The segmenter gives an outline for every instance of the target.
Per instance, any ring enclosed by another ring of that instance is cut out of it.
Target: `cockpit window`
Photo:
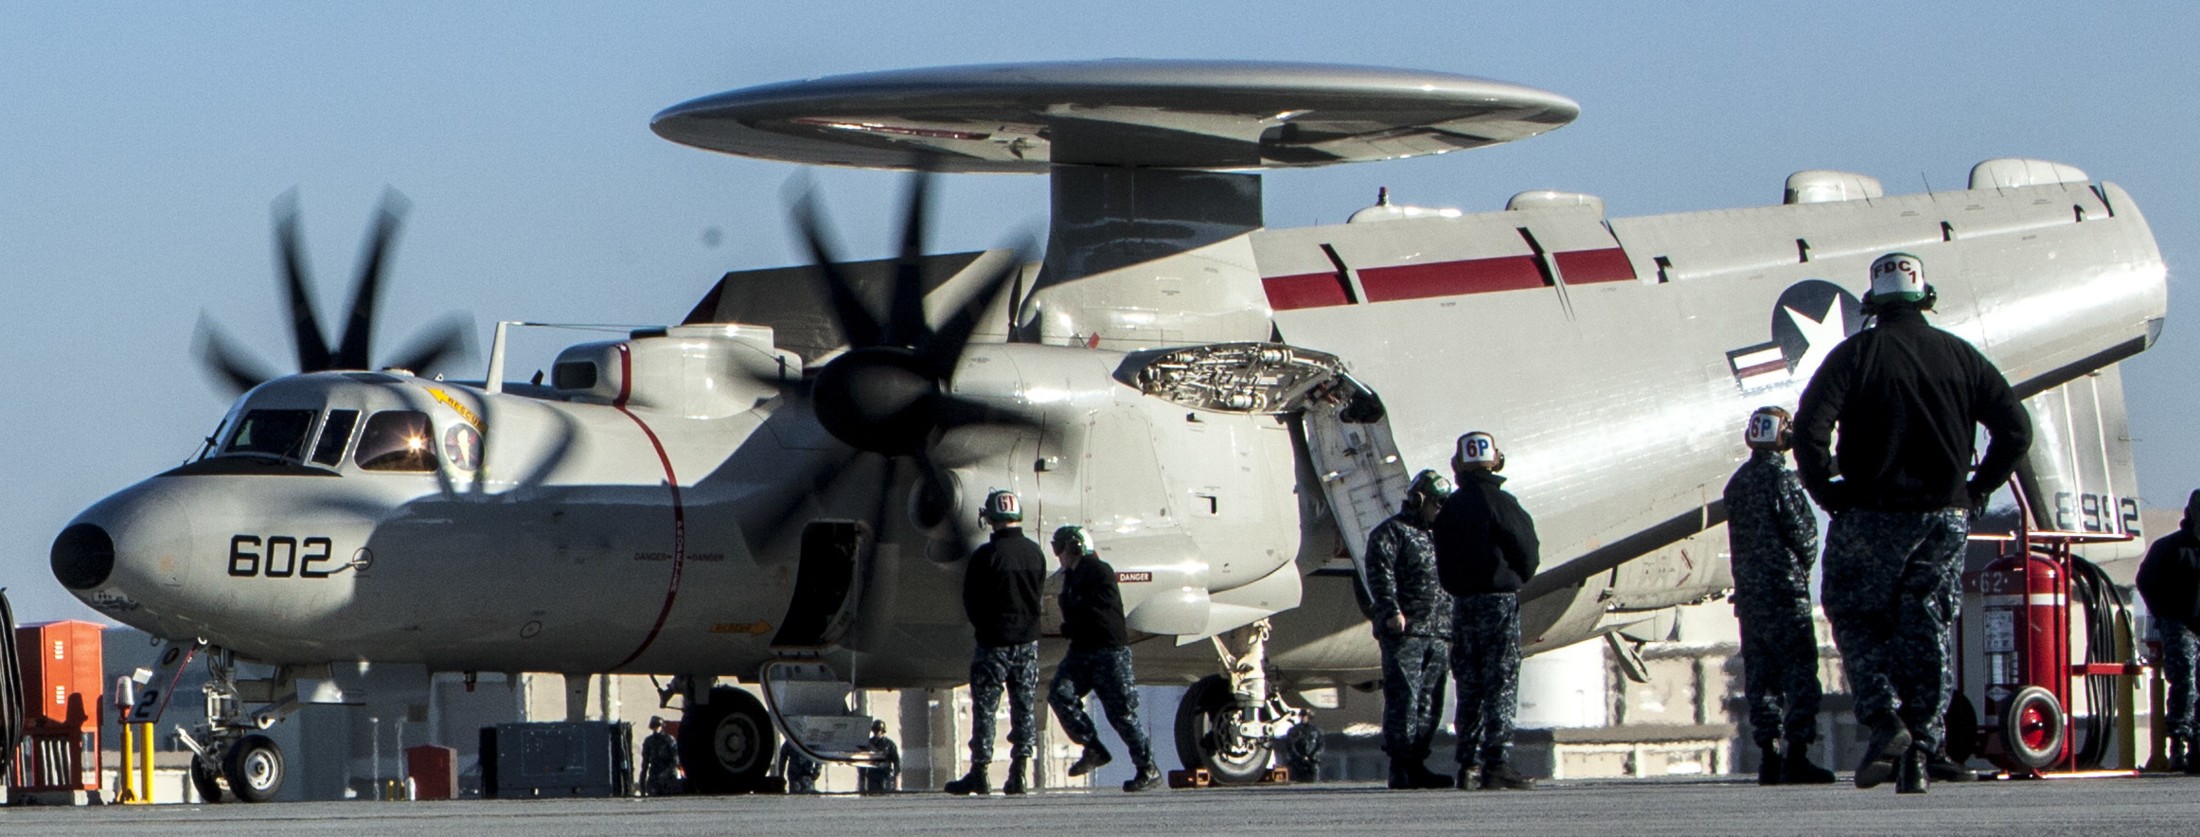
[[[428,417],[424,412],[405,410],[390,410],[376,413],[367,420],[355,450],[354,461],[361,468],[374,471],[427,472],[435,469],[436,457],[433,431]]]
[[[333,467],[341,463],[346,444],[357,424],[359,410],[330,410],[323,424],[323,428],[314,449],[312,462]]]
[[[303,458],[306,439],[317,413],[313,410],[277,409],[260,409],[248,411],[223,449],[224,455],[260,455],[295,461]]]

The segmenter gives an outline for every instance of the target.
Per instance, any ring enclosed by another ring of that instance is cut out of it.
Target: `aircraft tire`
[[[284,757],[279,746],[267,736],[255,734],[246,736],[230,746],[224,759],[223,772],[231,793],[241,802],[263,802],[271,800],[281,788],[286,775]]]
[[[708,704],[688,708],[684,714],[677,743],[682,767],[686,771],[688,791],[700,794],[748,793],[763,789],[777,744],[777,735],[762,703],[747,691],[729,685],[712,688]]]
[[[189,775],[191,781],[204,803],[218,803],[224,800],[224,792],[219,780],[219,771],[200,756],[194,755],[190,764]]]
[[[1188,688],[1178,707],[1175,726],[1176,745],[1181,762],[1186,768],[1204,767],[1217,782],[1224,784],[1251,784],[1257,782],[1266,772],[1272,757],[1271,746],[1269,741],[1246,742],[1233,752],[1223,752],[1215,731],[1227,727],[1225,715],[1232,709],[1233,699],[1228,682],[1218,675],[1208,675]]]

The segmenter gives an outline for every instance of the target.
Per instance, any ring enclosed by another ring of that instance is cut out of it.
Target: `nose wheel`
[[[274,741],[263,735],[254,734],[246,736],[229,747],[223,762],[223,776],[227,780],[230,791],[242,802],[262,802],[271,800],[280,789],[285,777],[285,762],[281,749]]]

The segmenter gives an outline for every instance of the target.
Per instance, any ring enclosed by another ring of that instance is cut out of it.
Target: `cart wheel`
[[[2040,686],[2028,686],[2018,692],[2008,706],[2003,719],[2002,735],[2009,751],[2021,764],[2035,770],[2047,768],[2060,760],[2067,728],[2067,717],[2055,696]]]

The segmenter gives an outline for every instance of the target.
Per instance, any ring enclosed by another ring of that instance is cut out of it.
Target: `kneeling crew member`
[[[946,783],[945,792],[961,795],[990,793],[988,772],[993,753],[995,714],[1004,687],[1009,694],[1011,766],[1003,791],[1015,796],[1026,792],[1025,777],[1034,739],[1040,604],[1046,561],[1038,544],[1023,534],[1020,525],[1023,516],[1017,495],[997,489],[986,497],[979,516],[993,529],[990,541],[976,549],[967,564],[963,589],[964,609],[974,628],[976,642],[970,672],[973,719],[969,749],[972,766],[963,778]]]
[[[1433,529],[1440,581],[1454,599],[1450,661],[1455,682],[1457,754],[1460,789],[1531,789],[1534,783],[1507,764],[1512,742],[1520,658],[1520,631],[1517,592],[1539,567],[1540,547],[1532,521],[1516,498],[1501,488],[1504,457],[1488,433],[1472,432],[1459,437],[1453,465],[1458,488],[1445,503]]]
[[[1378,524],[1370,532],[1364,558],[1369,600],[1368,612],[1383,657],[1383,747],[1391,763],[1389,785],[1392,789],[1453,788],[1452,777],[1428,770],[1425,764],[1436,728],[1441,725],[1442,694],[1449,671],[1452,600],[1438,579],[1436,556],[1430,530],[1452,490],[1451,483],[1433,470],[1423,470],[1412,480],[1399,512]]]
[[[1063,581],[1059,601],[1064,620],[1062,631],[1070,645],[1050,686],[1049,701],[1069,738],[1084,747],[1081,758],[1066,771],[1070,777],[1081,776],[1112,760],[1083,704],[1087,693],[1096,694],[1112,727],[1129,749],[1137,774],[1122,785],[1127,793],[1159,787],[1162,778],[1152,758],[1149,739],[1138,719],[1139,697],[1136,688],[1127,629],[1115,569],[1098,558],[1089,537],[1080,526],[1062,526],[1053,533],[1051,547],[1063,566]]]
[[[1746,695],[1755,742],[1761,751],[1760,784],[1819,784],[1835,782],[1834,773],[1809,761],[1807,750],[1818,734],[1816,720],[1822,698],[1809,580],[1817,549],[1817,523],[1810,504],[1784,453],[1791,445],[1790,413],[1779,407],[1761,407],[1749,417],[1744,436],[1752,455],[1729,480],[1724,489],[1734,591],[1732,599],[1740,629]],[[1784,755],[1777,745],[1784,738],[1787,746]]]

